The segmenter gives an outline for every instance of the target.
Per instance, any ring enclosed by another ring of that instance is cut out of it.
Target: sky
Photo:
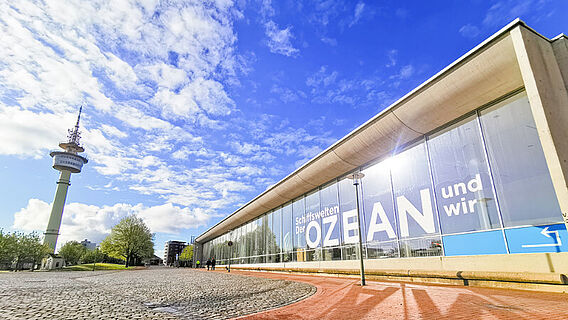
[[[165,240],[189,241],[284,177],[448,65],[517,17],[548,38],[568,32],[568,2],[559,0],[480,1],[272,1],[268,0],[134,1],[61,1],[0,0],[0,209],[0,228],[4,231],[45,232],[59,173],[53,169],[49,151],[66,139],[67,129],[75,125],[79,106],[84,106],[81,118],[82,144],[89,160],[81,173],[72,175],[57,246],[71,240],[101,242],[119,220],[133,213],[142,218],[155,234],[155,254],[162,256]]]

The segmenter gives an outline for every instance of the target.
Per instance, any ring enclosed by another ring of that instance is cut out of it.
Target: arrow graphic
[[[551,238],[551,234],[555,234],[555,238],[556,242],[555,244],[540,244],[526,245],[522,245],[523,248],[545,247],[563,246],[562,245],[562,244],[558,231],[548,231],[549,227],[545,227],[540,233],[548,238]]]

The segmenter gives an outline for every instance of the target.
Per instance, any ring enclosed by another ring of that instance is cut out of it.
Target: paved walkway
[[[562,294],[455,286],[425,285],[370,281],[366,287],[359,287],[359,279],[258,272],[232,271],[229,275],[222,267],[214,272],[190,269],[158,268],[157,269],[111,272],[36,272],[0,273],[0,319],[225,319],[237,317],[248,320],[273,319],[468,319],[568,319],[568,294]]]
[[[314,293],[316,288],[305,283],[274,279],[253,277],[191,269],[161,267],[144,270],[121,271],[47,272],[20,272],[0,273],[0,319],[187,319],[227,319],[284,305],[301,299]]]
[[[232,274],[298,281],[317,286],[317,293],[304,300],[281,308],[238,318],[247,320],[270,319],[404,319],[527,319],[568,319],[568,294],[549,293],[513,290],[456,286],[426,285],[369,281],[367,286],[361,287],[358,279],[259,272],[248,272],[231,270]]]

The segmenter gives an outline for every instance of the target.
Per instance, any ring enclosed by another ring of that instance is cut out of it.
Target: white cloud
[[[112,136],[118,138],[125,138],[129,135],[128,134],[124,132],[113,126],[107,125],[108,124],[103,124],[101,127],[102,131],[108,135],[108,136]]]
[[[141,77],[146,80],[150,80],[154,82],[161,88],[170,88],[174,89],[180,86],[189,81],[189,77],[185,70],[168,65],[163,62],[159,62],[151,65],[138,65],[136,68]]]
[[[104,206],[100,207],[81,203],[70,203],[65,205],[58,241],[58,248],[67,241],[88,239],[95,242],[100,242],[109,234],[113,226],[117,224],[124,217],[135,214],[144,220],[152,232],[160,232],[176,234],[185,229],[191,229],[206,225],[211,216],[202,209],[195,209],[183,208],[167,203],[162,205],[147,207],[141,204],[131,205],[133,204],[118,203],[111,206]],[[51,210],[51,204],[37,199],[30,199],[27,205],[14,214],[14,227],[20,230],[41,232],[45,231]]]
[[[183,147],[178,150],[172,153],[172,158],[179,160],[182,160],[187,159],[190,154],[190,152],[189,148],[185,147]]]
[[[291,27],[289,27],[282,29],[279,28],[274,21],[269,21],[264,24],[265,28],[265,32],[268,39],[267,44],[271,52],[284,55],[290,57],[294,57],[299,54],[299,50],[296,48],[294,48],[291,42],[294,37],[291,31]]]
[[[31,111],[23,110],[17,107],[8,107],[4,106],[0,111],[0,145],[0,154],[11,155],[30,156],[36,158],[44,157],[49,149],[57,146],[58,142],[64,138],[66,134],[65,129],[61,127],[61,122],[64,121],[72,122],[73,114],[35,113]]]
[[[338,73],[337,71],[332,71],[334,72],[327,73],[327,66],[321,66],[318,72],[307,78],[306,83],[307,86],[315,87],[323,84],[323,86],[328,86],[331,84],[335,83],[336,79],[337,79]]]
[[[394,49],[390,50],[389,50],[387,54],[389,61],[390,62],[385,65],[387,67],[392,67],[396,65],[397,63],[397,58],[398,50]]]
[[[384,82],[374,75],[364,78],[341,78],[339,72],[328,70],[326,66],[321,66],[319,70],[306,78],[306,85],[311,87],[311,102],[317,104],[343,104],[352,106],[373,104],[374,105],[383,105],[382,101],[376,99],[377,87]],[[407,76],[412,70],[405,69],[403,75]]]
[[[469,24],[465,24],[467,25],[462,26],[459,31],[462,36],[469,38],[473,38],[477,37],[480,33],[480,29],[476,26]]]
[[[296,101],[299,99],[299,95],[290,89],[288,88],[283,88],[276,85],[273,85],[270,91],[272,93],[273,93],[277,94],[282,102],[287,103]]]
[[[503,1],[489,2],[490,6],[487,10],[484,18],[479,26],[468,24],[461,27],[459,31],[462,36],[469,38],[474,38],[478,36],[482,30],[491,29],[494,33],[496,27],[501,27],[510,22],[516,18],[529,19],[533,22],[537,22],[546,19],[555,13],[555,7],[550,5],[554,1],[540,0],[501,0]]]
[[[241,143],[237,141],[233,141],[230,146],[237,152],[246,155],[251,155],[260,151],[261,151],[261,147],[259,145],[251,143],[245,142]]]
[[[332,46],[337,46],[337,40],[335,38],[323,37],[322,36],[321,41]]]
[[[203,209],[199,208],[192,210],[188,208],[181,208],[168,203],[163,205],[145,208],[143,206],[137,213],[138,216],[143,219],[153,232],[160,232],[177,234],[183,229],[191,229],[206,225],[210,217]]]
[[[225,116],[231,113],[234,103],[225,92],[222,84],[216,81],[200,78],[193,81],[182,89],[177,93],[171,91],[166,89],[160,89],[154,97],[152,101],[156,104],[162,106],[164,115],[169,116],[173,115],[181,117],[190,117],[204,110],[208,114],[212,115]]]
[[[355,8],[354,13],[353,20],[349,23],[349,27],[351,27],[357,23],[360,19],[364,11],[365,5],[363,2],[358,2]]]
[[[392,79],[403,80],[408,79],[414,74],[415,70],[413,66],[413,65],[408,64],[410,65],[405,65],[401,67],[401,68],[397,74],[391,76],[390,79]]]

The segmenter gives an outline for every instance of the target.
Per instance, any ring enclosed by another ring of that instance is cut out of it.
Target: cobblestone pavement
[[[0,273],[0,319],[225,319],[240,316],[273,308],[295,302],[315,293],[315,287],[306,283],[254,277],[201,270],[158,267],[144,270],[123,271],[69,272],[34,272]]]

